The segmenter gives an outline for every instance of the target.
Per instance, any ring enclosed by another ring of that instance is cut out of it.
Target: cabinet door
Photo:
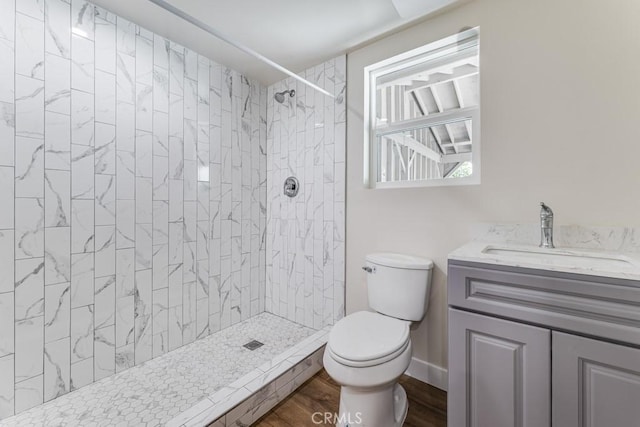
[[[449,364],[448,427],[550,427],[550,357],[550,330],[467,312],[449,309]]]
[[[638,427],[640,423],[640,353],[639,349],[553,331],[552,340],[553,363],[552,368],[552,418],[554,426],[571,427]]]

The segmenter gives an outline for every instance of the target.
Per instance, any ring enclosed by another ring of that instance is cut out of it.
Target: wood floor
[[[253,426],[260,427],[289,427],[326,426],[331,424],[317,424],[312,421],[312,414],[316,412],[338,412],[340,387],[322,370],[299,388],[291,395],[257,421]],[[399,382],[406,390],[409,400],[409,410],[404,427],[446,427],[446,393],[438,389],[407,376],[403,376]]]

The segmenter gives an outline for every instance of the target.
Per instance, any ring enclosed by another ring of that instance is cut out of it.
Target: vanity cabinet
[[[449,305],[449,362],[448,427],[636,427],[640,426],[640,282],[636,281],[450,260],[448,289]]]
[[[559,332],[553,332],[552,337],[552,425],[557,426],[587,426],[591,427],[632,426],[640,426],[640,353],[639,349]]]

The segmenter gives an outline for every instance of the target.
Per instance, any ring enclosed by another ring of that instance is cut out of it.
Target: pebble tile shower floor
[[[267,313],[263,313],[245,321],[155,359],[90,385],[18,415],[0,422],[0,426],[44,426],[48,427],[63,426],[152,426],[163,425],[172,418],[206,397],[256,368],[312,334],[314,330]],[[242,346],[253,338],[265,344],[252,352]]]

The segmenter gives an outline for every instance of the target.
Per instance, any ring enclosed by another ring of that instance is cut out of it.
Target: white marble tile
[[[88,358],[71,364],[70,377],[70,390],[73,391],[92,383],[94,378],[93,375],[93,369],[94,365],[93,358]]]
[[[117,18],[117,46],[118,52],[122,52],[128,55],[135,56],[136,51],[135,50],[136,46],[135,45],[136,28],[135,24],[119,16]],[[133,73],[132,76],[136,76]]]
[[[169,201],[169,187],[168,164],[168,157],[153,156],[153,201]]]
[[[81,36],[90,40],[94,40],[95,27],[94,16],[95,14],[94,5],[83,0],[71,0],[71,23],[74,35]]]
[[[181,95],[183,94],[184,86],[184,48],[177,47],[171,48],[169,58],[170,83],[169,85],[170,93]]]
[[[116,195],[117,200],[134,200],[135,192],[135,156],[133,152],[124,151],[118,150],[116,153],[116,172],[117,176],[116,183],[117,188]]]
[[[71,298],[71,306],[73,309],[93,304],[94,300],[94,257],[93,253],[75,254],[71,256],[71,273],[72,273],[70,294]]]
[[[95,311],[94,317],[95,328],[98,329],[115,324],[116,284],[116,275],[111,276],[107,276],[95,279],[94,287],[95,291],[94,297]]]
[[[58,113],[69,115],[71,111],[71,87],[70,83],[71,75],[71,64],[69,60],[50,53],[45,54],[45,74],[46,78],[45,91],[45,110]]]
[[[15,394],[14,383],[15,382],[14,375],[14,355],[12,354],[0,358],[0,418],[6,418],[14,414],[14,398]]]
[[[136,315],[135,320],[135,360],[136,364],[142,363],[152,358],[152,309],[152,274],[151,270],[136,271],[136,287],[135,310]]]
[[[15,103],[15,116],[16,136],[35,138],[44,138],[44,83],[43,81],[20,75],[15,75],[16,96]]]
[[[93,360],[94,348],[93,305],[84,306],[72,309],[71,314],[71,363],[73,364],[83,360]]]
[[[140,83],[136,84],[136,129],[144,130],[150,132],[153,130],[153,86]]]
[[[135,308],[135,300],[134,295],[116,299],[116,344],[118,348],[129,345],[133,346],[134,342],[134,320],[135,316],[134,312]]]
[[[95,159],[95,174],[110,175],[116,175],[116,131],[115,126],[103,123],[95,123],[96,136],[94,157]],[[115,192],[115,182],[113,186]]]
[[[72,89],[80,90],[89,93],[94,93],[95,80],[94,49],[94,42],[76,34],[72,34],[71,47],[72,45],[71,56],[71,85]]]
[[[135,105],[136,96],[135,85],[135,58],[123,52],[118,51],[116,61],[117,70],[116,74],[117,84],[117,99],[118,103],[122,102]],[[132,116],[132,120],[136,118]]]
[[[70,171],[71,167],[71,133],[70,116],[68,115],[51,112],[45,112],[45,163],[47,169]],[[70,184],[68,184],[69,188],[67,191],[70,191]]]
[[[153,292],[153,326],[152,326],[154,335],[155,335],[168,331],[168,311],[169,307],[168,292],[168,288],[155,290]]]
[[[49,343],[45,345],[44,358],[44,402],[48,401],[64,395],[70,391],[70,375],[71,371],[70,358],[70,338],[67,337],[58,341]]]
[[[135,351],[134,344],[129,344],[122,347],[116,348],[116,373],[117,373],[135,366]]]
[[[170,42],[167,40],[156,34],[154,37],[154,55],[153,57],[154,61],[154,65],[168,70],[169,64],[169,60]]]
[[[153,120],[154,121],[153,128],[153,152],[154,156],[162,156],[167,157],[169,154],[168,116],[169,114],[155,110]]]
[[[15,223],[15,255],[17,259],[40,257],[44,257],[44,204],[42,199],[15,199],[16,220]]]
[[[93,94],[88,93],[76,90],[71,90],[71,140],[72,144],[90,146],[94,146],[94,119],[95,115],[94,108],[94,98]]]
[[[135,149],[135,106],[126,102],[122,102],[118,101],[116,108],[117,109],[116,122],[116,137],[117,150],[134,153]],[[120,85],[120,80],[118,80],[118,85]]]
[[[17,12],[16,17],[16,43],[15,72],[18,74],[40,80],[44,80],[44,44],[45,34],[43,21]]]
[[[44,196],[44,143],[43,139],[38,139],[18,137],[16,140],[16,156],[15,179],[15,191],[16,197],[26,197],[35,198]]]
[[[153,79],[153,42],[145,37],[137,36],[136,39],[136,81],[145,85],[151,86]]]
[[[121,298],[134,295],[135,271],[135,250],[133,249],[122,249],[116,251],[116,294],[117,298]]]
[[[95,120],[98,122],[114,125],[116,124],[116,76],[108,72],[97,70],[95,73],[95,99],[96,103],[95,108]],[[98,138],[100,135],[100,131],[96,123],[96,131]]]
[[[17,383],[43,374],[44,327],[44,316],[41,316],[23,320],[16,321],[15,330],[16,341],[15,344],[15,378]]]
[[[7,166],[14,166],[15,124],[15,104],[11,103],[0,102],[0,165]]]
[[[115,226],[95,226],[95,277],[100,277],[109,276],[115,274]]]
[[[45,316],[44,320],[45,324],[45,343],[53,342],[70,336],[70,283],[60,283],[60,284],[45,286]]]
[[[95,347],[94,364],[94,375],[96,381],[114,374],[115,372],[115,326],[108,326],[103,328],[95,330],[95,334],[94,343]]]
[[[71,147],[72,199],[93,199],[95,194],[94,179],[94,148],[85,146],[72,144]]]
[[[0,39],[5,39],[10,41],[14,41],[15,29],[15,0],[3,0],[0,2],[0,6],[4,12],[0,16]]]
[[[116,205],[116,249],[135,248],[135,200],[117,200]]]
[[[95,247],[94,216],[94,200],[73,200],[71,204],[71,218],[72,236],[71,249],[72,253],[92,253]]]
[[[177,306],[170,306],[168,314],[169,318],[169,326],[167,335],[168,337],[168,348],[170,352],[178,348],[183,345],[183,340],[182,305],[175,305]],[[170,298],[170,305],[171,305],[172,301],[171,295]],[[179,301],[182,302],[182,297],[180,297]],[[171,293],[171,287],[170,290]]]
[[[26,410],[43,403],[43,375],[41,375],[16,383],[15,392],[15,408],[16,414]]]
[[[0,229],[10,229],[14,228],[14,167],[0,167],[0,202],[4,208],[0,210]]]
[[[70,58],[70,42],[71,26],[70,17],[71,15],[69,2],[62,0],[44,0],[45,29],[45,46],[46,52],[65,58]]]
[[[153,247],[153,289],[159,289],[168,287],[168,248],[168,244],[163,245],[158,245]]]
[[[95,222],[96,226],[109,225],[115,225],[116,223],[115,215],[116,209],[116,189],[115,176],[111,175],[95,175]]]
[[[169,179],[169,222],[175,222],[182,221],[184,216],[183,207],[183,199],[184,185],[182,180]]]
[[[45,227],[69,227],[71,224],[71,179],[69,171],[55,170],[45,170]]]
[[[71,278],[70,242],[71,236],[71,231],[70,227],[59,227],[55,228],[45,228],[45,248],[44,252],[45,258],[45,285],[67,282],[70,282]]]
[[[136,270],[143,270],[151,268],[153,251],[152,246],[152,224],[136,224],[136,241],[135,245],[136,257]]]
[[[152,134],[142,131],[138,131],[136,135],[136,177],[151,178],[153,175],[153,141]]]
[[[152,178],[145,178],[137,177],[136,180],[136,223],[152,224],[153,204],[152,198],[153,192]]]
[[[14,335],[14,320],[15,322],[14,313],[15,308],[14,305],[14,293],[12,292],[0,293],[0,358],[4,358],[5,356],[13,354],[15,350]]]
[[[96,51],[95,64],[96,70],[104,71],[116,75],[116,26],[112,23],[104,19],[96,18],[95,21],[95,53]]]
[[[156,65],[153,70],[153,107],[154,111],[169,113],[169,74],[167,69]]]

